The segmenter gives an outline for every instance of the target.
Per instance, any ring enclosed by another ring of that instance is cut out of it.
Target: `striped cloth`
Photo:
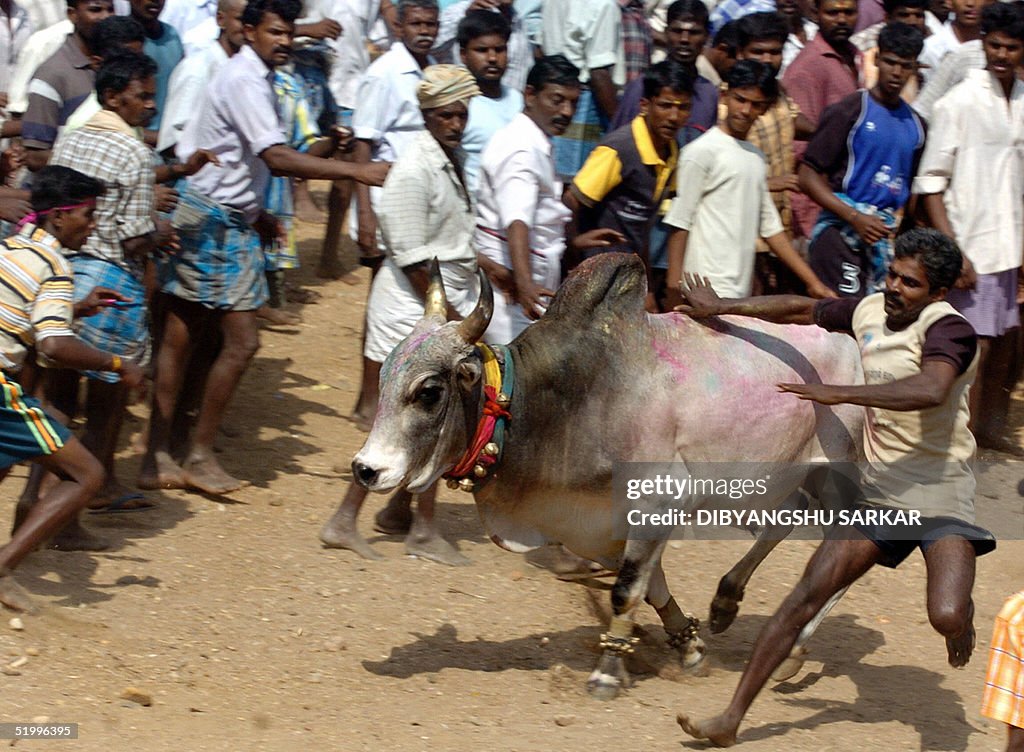
[[[979,336],[988,337],[997,337],[1020,325],[1020,311],[1016,299],[1018,287],[1018,269],[1014,268],[1005,271],[989,274],[978,274],[975,288],[968,290],[957,288],[949,290],[946,300],[970,322]]]
[[[622,18],[621,35],[627,83],[643,75],[650,65],[653,48],[653,36],[651,27],[647,19],[643,0],[618,0]]]
[[[989,718],[1024,729],[1024,591],[1020,591],[1008,599],[995,620],[981,708],[981,714]]]
[[[599,108],[591,90],[587,87],[583,87],[572,122],[563,136],[553,137],[555,168],[556,173],[563,182],[570,183],[602,138],[608,126],[608,122]]]
[[[865,294],[869,295],[884,290],[886,277],[894,255],[894,244],[890,236],[869,245],[865,242],[849,222],[827,210],[822,208],[810,237],[812,245],[826,228],[833,227],[837,229],[847,246],[864,257],[867,262],[867,277],[865,285]],[[843,192],[833,194],[850,207],[863,214],[877,217],[894,233],[899,223],[899,217],[889,209],[880,209],[870,204],[855,201]]]
[[[26,224],[18,233],[0,243],[0,365],[4,370],[15,371],[21,368],[28,349],[43,339],[53,336],[75,336],[72,329],[73,311],[73,282],[71,269],[61,252],[60,243],[49,233],[31,224]]]
[[[320,131],[311,115],[307,93],[299,78],[279,69],[274,70],[273,86],[277,102],[277,111],[283,131],[288,138],[288,145],[304,154],[320,136]],[[299,268],[299,263],[294,228],[294,207],[290,178],[283,176],[274,176],[267,185],[266,209],[285,225],[288,241],[266,250],[267,271],[273,271]]]
[[[74,272],[75,302],[82,300],[96,287],[112,289],[127,297],[131,301],[103,308],[98,314],[77,320],[75,327],[79,338],[99,350],[114,353],[143,367],[149,362],[150,344],[148,311],[145,300],[145,288],[141,276],[137,277],[113,262],[93,256],[79,254],[68,257]],[[121,377],[114,372],[82,371],[87,377],[109,383],[118,383]]]
[[[178,253],[158,258],[158,272],[161,289],[170,295],[217,310],[239,311],[256,310],[267,301],[268,293],[265,272],[266,263],[258,235],[246,221],[242,212],[225,207],[198,193],[190,186],[181,192],[172,222],[180,237],[181,249]]]
[[[0,443],[0,469],[5,469],[19,462],[53,454],[62,448],[71,435],[67,428],[47,416],[36,399],[24,396],[21,386],[0,371]]]

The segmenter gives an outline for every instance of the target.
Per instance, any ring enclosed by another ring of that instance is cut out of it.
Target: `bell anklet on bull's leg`
[[[678,605],[674,597],[670,596],[668,602],[660,608],[655,606],[656,611],[661,619],[665,630],[668,636],[667,644],[678,651],[683,668],[689,671],[697,669],[703,662],[706,655],[706,647],[699,635],[700,620],[693,616],[685,614]]]
[[[639,638],[632,636],[634,624],[631,616],[616,616],[612,618],[607,632],[601,635],[602,656],[588,680],[587,687],[589,694],[597,700],[610,700],[616,698],[622,689],[628,689],[632,682],[625,667],[625,656],[633,653]]]

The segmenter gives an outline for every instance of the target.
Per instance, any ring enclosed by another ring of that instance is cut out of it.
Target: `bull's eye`
[[[425,408],[432,408],[438,404],[442,396],[442,387],[435,385],[428,385],[421,388],[416,395],[415,399],[416,403]]]

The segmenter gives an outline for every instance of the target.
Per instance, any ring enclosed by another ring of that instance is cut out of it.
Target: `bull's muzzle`
[[[353,476],[359,484],[365,488],[370,489],[378,479],[379,471],[357,460],[352,461]]]

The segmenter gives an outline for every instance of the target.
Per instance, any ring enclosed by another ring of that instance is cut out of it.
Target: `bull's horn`
[[[479,341],[488,327],[493,313],[494,305],[493,291],[490,283],[486,275],[482,270],[477,270],[480,281],[480,294],[478,302],[472,313],[459,324],[458,331],[462,338],[469,344],[474,344]]]
[[[447,314],[447,301],[438,260],[435,256],[431,264],[430,273],[430,279],[425,297],[425,304],[424,317],[435,316],[446,318]]]

